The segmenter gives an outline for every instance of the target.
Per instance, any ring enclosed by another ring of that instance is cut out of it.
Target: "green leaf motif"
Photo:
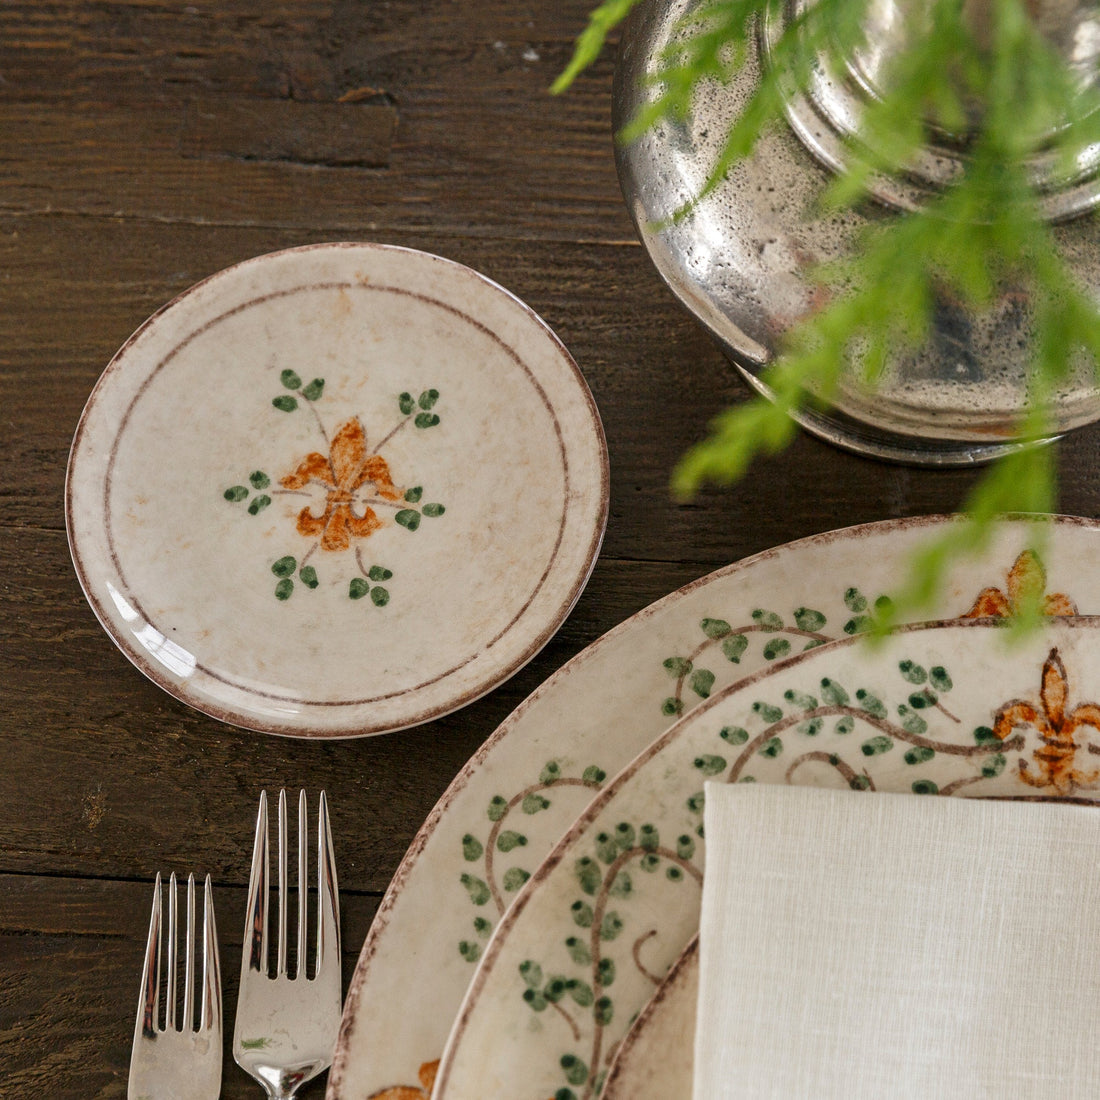
[[[262,490],[268,488],[271,483],[270,479],[263,471],[255,470],[249,476],[249,481],[253,488],[257,490]]]
[[[520,889],[523,885],[530,877],[530,873],[520,868],[510,868],[505,873],[502,879],[503,888],[508,892],[514,892]]]
[[[651,823],[644,823],[640,828],[638,840],[638,845],[645,850],[651,852],[655,851],[659,846],[659,832],[656,826]]]
[[[617,938],[624,928],[624,923],[619,914],[615,911],[610,911],[605,916],[601,924],[599,932],[599,939],[610,942]]]
[[[359,600],[366,595],[370,589],[368,582],[363,577],[355,577],[350,580],[348,594],[351,599]]]
[[[569,987],[569,993],[574,1002],[583,1007],[589,1007],[594,1003],[595,997],[591,986],[578,980],[571,983]],[[590,955],[585,961],[585,965],[591,962]]]
[[[621,822],[616,826],[614,834],[616,843],[623,852],[634,846],[636,839],[636,833],[634,827],[628,822]]]
[[[416,511],[408,509],[403,509],[398,511],[395,517],[395,522],[411,531],[415,531],[419,527],[421,519],[420,513]]]
[[[484,905],[490,900],[491,894],[489,887],[483,880],[464,872],[460,877],[461,884],[467,891],[472,902],[478,906]]]
[[[826,616],[821,612],[810,608],[800,607],[794,611],[793,615],[797,626],[800,630],[811,632],[820,632],[826,623]]]
[[[934,781],[927,779],[921,779],[913,782],[911,786],[912,793],[920,795],[935,795],[939,793],[939,787]]]
[[[775,638],[770,640],[764,645],[763,654],[765,659],[771,661],[788,655],[791,651],[791,645],[789,640],[784,638]]]
[[[683,711],[683,701],[672,697],[668,697],[662,702],[661,709],[663,714],[670,717],[679,714]]]
[[[294,587],[293,580],[286,578],[279,581],[276,585],[274,591],[275,597],[281,601],[286,601],[292,594]]]
[[[252,500],[248,507],[249,514],[254,515],[258,514],[271,504],[271,498],[265,494],[256,497]]]
[[[680,678],[689,674],[693,670],[693,665],[690,659],[679,657],[670,657],[663,662],[663,666],[672,678]]]
[[[597,973],[598,980],[603,987],[608,987],[614,982],[616,975],[616,967],[613,959],[609,958],[602,958],[598,964]]]
[[[849,716],[844,716],[838,720],[834,727],[834,732],[838,735],[846,735],[852,733],[855,727],[855,723],[853,718]]]
[[[370,589],[370,598],[375,606],[382,607],[387,605],[390,599],[390,594],[386,588],[380,586]]]
[[[823,678],[820,685],[822,698],[826,704],[833,706],[846,706],[851,701],[847,692],[840,684],[827,678]]]
[[[322,396],[324,387],[324,380],[320,378],[315,378],[301,390],[302,394],[308,401],[317,401]]]
[[[732,633],[732,628],[729,622],[721,619],[713,618],[705,618],[699,623],[703,632],[709,639],[717,639],[725,637]]]
[[[784,692],[784,697],[788,702],[802,710],[812,710],[817,708],[818,702],[816,698],[806,693],[798,691],[794,689],[789,689]]]
[[[861,746],[861,750],[865,756],[871,756],[880,755],[893,749],[895,744],[892,738],[884,735],[880,735],[872,738],[864,742]]]
[[[727,726],[720,731],[719,736],[732,745],[743,745],[748,741],[749,737],[748,731],[740,727]]]
[[[281,411],[288,413],[295,411],[298,406],[298,402],[293,396],[287,395],[280,395],[272,400],[272,405]]]
[[[393,575],[392,571],[378,565],[372,565],[368,571],[369,580],[375,582],[385,581],[391,579]]]
[[[440,423],[440,417],[433,413],[422,412],[417,414],[414,420],[415,426],[419,429],[424,429],[434,427]]]
[[[586,941],[574,936],[570,936],[565,941],[567,949],[571,957],[576,964],[582,966],[586,966],[591,963],[591,955]]]
[[[511,830],[504,830],[498,835],[496,845],[501,852],[510,852],[516,848],[525,846],[528,842],[527,837],[521,833]]]
[[[301,379],[299,375],[291,369],[284,369],[280,375],[280,380],[286,389],[296,390],[300,388],[301,384]]]
[[[605,832],[601,832],[596,839],[596,853],[599,860],[606,864],[611,864],[618,857],[620,850],[613,836]]]
[[[705,669],[696,669],[692,674],[690,680],[690,686],[693,691],[702,698],[709,697],[715,681],[715,674]]]
[[[610,998],[606,997],[601,997],[593,1007],[593,1015],[598,1025],[606,1027],[611,1023],[613,1016],[613,1004]]]
[[[484,851],[482,843],[471,834],[468,833],[463,837],[462,842],[463,858],[469,862],[474,862],[480,859]]]
[[[419,486],[406,490],[404,497],[405,502],[416,503],[420,501],[423,493],[423,488]]]
[[[532,815],[546,809],[550,806],[551,802],[541,795],[536,793],[529,793],[523,799],[521,805],[522,812],[529,815]]]
[[[859,614],[867,610],[868,604],[866,599],[856,587],[850,587],[845,591],[843,599],[848,610],[854,613]]]
[[[590,783],[601,784],[606,778],[606,772],[595,765],[591,765],[586,768],[582,774],[582,780],[586,783]]]
[[[435,518],[443,515],[446,510],[444,504],[434,502],[423,505],[422,514],[430,518]]]
[[[998,753],[988,758],[983,764],[981,770],[983,777],[990,778],[994,778],[1002,774],[1006,766],[1006,757],[1002,754]]]
[[[973,732],[974,739],[977,744],[985,744],[1001,740],[997,736],[992,728],[985,726],[978,726]]]
[[[904,755],[905,763],[909,765],[917,765],[931,760],[935,755],[935,750],[927,746],[915,746],[907,751]]]
[[[551,760],[547,763],[540,773],[539,780],[542,783],[548,785],[552,784],[561,778],[561,768],[559,762]]]
[[[770,758],[776,758],[782,753],[783,747],[782,740],[778,737],[773,737],[764,743],[758,751],[760,755]]]
[[[574,922],[578,927],[587,929],[592,926],[594,919],[594,913],[592,907],[587,903],[582,900],[576,900],[571,907],[571,914]]]
[[[881,719],[885,719],[888,713],[886,707],[878,697],[864,689],[858,689],[856,693],[857,700],[863,710],[874,717]]]
[[[486,918],[478,916],[474,919],[473,926],[477,935],[484,939],[488,938],[489,935],[492,930],[492,924]]]
[[[633,883],[627,871],[623,870],[616,876],[609,889],[609,894],[614,897],[621,898],[629,897],[632,893],[633,889]]]
[[[505,814],[507,810],[507,800],[502,796],[496,794],[490,801],[487,813],[490,821],[495,822],[499,821]]]
[[[916,685],[923,684],[927,678],[927,673],[923,666],[917,664],[910,660],[904,660],[899,663],[899,669],[904,679],[911,683]]]
[[[416,402],[409,392],[404,392],[399,395],[398,402],[400,410],[404,415],[408,415],[412,413],[416,406]]]
[[[774,612],[762,609],[757,609],[752,612],[752,617],[759,627],[766,631],[773,632],[783,628],[784,622],[781,616]]]
[[[475,942],[464,940],[458,944],[460,954],[467,962],[472,963],[477,962],[481,954],[481,946]]]
[[[728,636],[722,643],[722,652],[731,663],[739,663],[741,658],[746,650],[748,645],[748,639],[746,635],[742,634]]]
[[[562,1056],[560,1063],[567,1080],[574,1085],[583,1085],[588,1079],[588,1068],[585,1062],[570,1053]]]
[[[590,896],[594,896],[602,884],[603,878],[603,871],[598,862],[589,857],[581,857],[574,863],[574,873],[582,892]]]
[[[435,405],[439,398],[439,391],[433,388],[422,392],[418,399],[418,404],[421,409],[426,411],[431,409]]]
[[[752,710],[762,718],[762,720],[769,724],[773,724],[779,721],[783,718],[783,712],[781,708],[762,701],[757,701],[752,704]]]
[[[314,567],[309,565],[302,567],[299,573],[299,578],[305,586],[311,589],[317,588],[319,584],[318,576]]]
[[[724,771],[727,765],[726,759],[717,755],[704,754],[694,759],[693,763],[695,768],[699,770],[704,776],[711,777],[715,776]]]
[[[277,577],[283,578],[291,576],[295,571],[297,567],[296,559],[292,556],[287,555],[277,560],[271,567],[271,572]]]
[[[525,984],[531,988],[538,988],[542,986],[543,982],[543,972],[541,967],[536,961],[528,959],[521,963],[518,968],[521,976]]]
[[[929,678],[931,683],[935,689],[942,692],[946,692],[951,690],[953,686],[951,678],[946,669],[942,666],[935,666],[929,670]]]
[[[237,485],[225,490],[223,495],[226,500],[234,503],[239,502],[245,499],[249,496],[249,489],[242,485]]]
[[[694,839],[689,834],[683,834],[677,840],[676,848],[677,854],[681,859],[689,860],[694,856],[696,848]]]

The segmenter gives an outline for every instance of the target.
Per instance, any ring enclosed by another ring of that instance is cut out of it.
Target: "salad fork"
[[[301,1086],[330,1065],[342,1013],[340,936],[337,886],[326,796],[320,792],[317,838],[317,896],[315,964],[312,976],[307,973],[308,846],[306,794],[300,791],[298,808],[297,937],[293,978],[288,971],[287,954],[288,885],[287,880],[287,815],[285,790],[280,792],[278,806],[278,898],[276,955],[273,962],[269,955],[269,848],[266,792],[261,792],[250,877],[233,1051],[236,1062],[264,1087],[271,1100],[290,1100]]]
[[[154,896],[146,948],[128,1084],[128,1100],[162,1100],[212,1100],[220,1095],[222,1060],[222,1015],[220,971],[210,876],[205,877],[204,894],[202,984],[199,996],[199,1023],[195,1025],[195,876],[187,876],[185,924],[182,934],[185,943],[184,978],[182,1006],[177,1003],[178,947],[178,903],[176,875],[170,875],[167,937],[162,937],[162,879],[158,872],[154,887]],[[167,938],[165,1006],[161,1013],[162,939]]]

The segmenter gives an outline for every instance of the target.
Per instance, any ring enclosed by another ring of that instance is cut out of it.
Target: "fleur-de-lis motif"
[[[422,1064],[417,1075],[423,1087],[409,1086],[392,1086],[373,1093],[366,1100],[426,1100],[430,1097],[439,1065],[439,1060]]]
[[[347,550],[352,537],[365,538],[383,525],[369,504],[364,504],[362,515],[356,515],[352,507],[362,486],[372,484],[377,495],[386,501],[399,501],[402,494],[393,484],[388,465],[382,456],[369,454],[363,429],[358,418],[352,418],[339,427],[332,440],[328,457],[317,451],[310,453],[293,472],[283,477],[280,483],[285,489],[298,490],[315,481],[327,490],[323,514],[315,516],[308,505],[297,516],[297,531],[307,537],[320,537],[320,547],[327,551]]]
[[[1100,778],[1100,770],[1082,771],[1074,766],[1077,752],[1084,746],[1073,736],[1085,726],[1100,733],[1100,705],[1085,702],[1072,709],[1068,709],[1069,683],[1065,667],[1058,651],[1055,647],[1050,652],[1042,668],[1039,708],[1026,700],[1015,700],[1005,705],[996,714],[992,732],[1003,741],[1016,728],[1034,728],[1039,734],[1043,745],[1032,753],[1038,770],[1032,773],[1026,760],[1020,759],[1020,778],[1029,785],[1039,788],[1051,787],[1061,795],[1071,794],[1080,789],[1094,786]]]
[[[1077,615],[1076,605],[1067,595],[1060,593],[1045,594],[1046,584],[1045,569],[1038,555],[1031,549],[1024,551],[1018,556],[1006,577],[1005,591],[992,586],[982,590],[964,618],[999,617],[1009,617],[1028,605],[1036,604],[1040,613],[1047,616]]]

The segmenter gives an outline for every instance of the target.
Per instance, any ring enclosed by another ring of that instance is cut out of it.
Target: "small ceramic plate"
[[[144,324],[109,364],[86,406],[70,455],[66,504],[70,547],[81,584],[101,623],[130,660],[171,695],[223,721],[276,734],[329,737],[375,734],[420,723],[467,704],[515,672],[547,642],[574,604],[595,562],[607,515],[607,449],[592,396],[572,359],[548,327],[518,299],[470,269],[425,253],[373,244],[326,244],[275,253],[241,263],[196,285]]]

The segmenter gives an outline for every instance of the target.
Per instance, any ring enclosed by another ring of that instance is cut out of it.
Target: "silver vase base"
[[[792,417],[799,426],[813,435],[839,448],[861,456],[902,465],[948,469],[980,466],[1029,447],[1049,445],[1062,437],[1055,435],[1034,441],[1006,441],[990,442],[909,435],[866,423],[837,410],[803,410]],[[774,399],[771,390],[761,379],[745,368],[727,352],[726,356],[742,377],[757,393],[769,400]]]

